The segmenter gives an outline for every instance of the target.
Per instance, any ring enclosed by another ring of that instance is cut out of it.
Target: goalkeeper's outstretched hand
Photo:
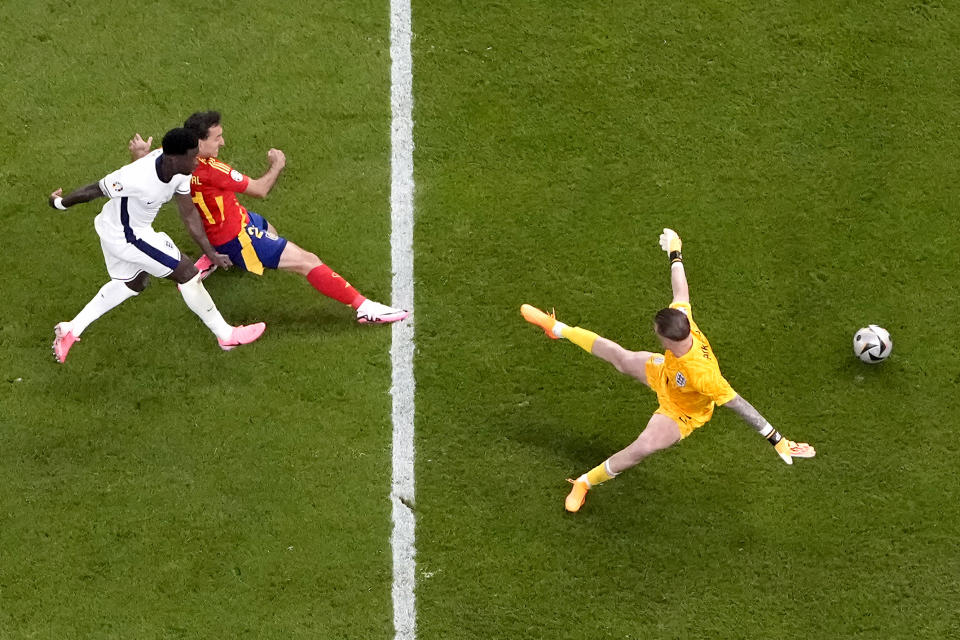
[[[783,437],[778,443],[774,445],[777,452],[786,464],[793,464],[793,458],[810,458],[815,457],[816,453],[815,449],[807,443],[798,443]]]
[[[680,252],[681,250],[682,242],[678,234],[673,230],[668,228],[664,228],[662,233],[659,237],[659,243],[662,249],[669,254],[673,252]]]

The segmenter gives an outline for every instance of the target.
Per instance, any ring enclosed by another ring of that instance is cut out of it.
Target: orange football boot
[[[569,493],[565,500],[565,510],[573,513],[579,511],[585,501],[585,497],[589,489],[589,487],[586,482],[579,480],[568,479],[568,482],[572,483],[573,487]]]
[[[541,310],[528,304],[523,304],[520,309],[523,317],[526,321],[541,328],[550,339],[559,339],[553,332],[553,328],[556,323],[555,310],[548,314]]]

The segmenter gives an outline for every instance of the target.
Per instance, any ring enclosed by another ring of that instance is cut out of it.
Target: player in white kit
[[[190,193],[190,176],[197,164],[198,137],[188,129],[178,128],[170,131],[163,137],[162,148],[109,174],[98,182],[77,189],[62,198],[62,188],[50,194],[49,205],[60,210],[103,197],[110,198],[93,221],[100,241],[108,273],[111,278],[73,320],[56,324],[53,351],[58,362],[63,363],[71,347],[90,324],[113,308],[144,290],[151,275],[170,279],[176,282],[186,304],[217,337],[219,345],[225,350],[255,341],[265,330],[265,323],[234,327],[227,324],[204,287],[192,259],[182,255],[169,236],[152,228],[152,223],[163,204],[175,198],[182,218],[191,235],[213,262],[222,267],[230,267],[230,258],[215,252],[194,214]]]

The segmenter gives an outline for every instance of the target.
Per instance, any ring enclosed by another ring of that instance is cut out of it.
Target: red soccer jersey
[[[198,165],[191,177],[191,194],[193,202],[199,213],[207,236],[212,245],[216,246],[224,244],[237,237],[247,217],[246,210],[237,200],[236,193],[243,193],[249,184],[250,178],[215,158],[200,157]]]

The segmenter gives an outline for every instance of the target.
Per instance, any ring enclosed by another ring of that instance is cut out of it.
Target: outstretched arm
[[[285,166],[285,154],[280,150],[271,148],[267,154],[269,165],[268,170],[259,178],[250,180],[246,189],[243,193],[258,198],[264,198],[271,190],[277,181],[281,172]]]
[[[738,395],[722,406],[728,407],[736,413],[748,424],[773,445],[779,456],[788,464],[792,464],[792,454],[790,441],[782,436],[748,401]],[[806,446],[812,451],[812,447]]]
[[[764,430],[773,428],[766,419],[747,401],[738,395],[722,406],[732,409],[736,413],[748,424],[760,433],[766,437]]]
[[[671,281],[673,293],[673,303],[689,303],[689,292],[684,269],[682,262],[674,262],[671,266]]]
[[[69,207],[74,205],[91,201],[105,196],[98,183],[93,183],[74,190],[67,195],[62,197],[62,189],[60,188],[51,193],[48,199],[49,205],[53,208],[61,210],[65,210]]]
[[[660,246],[668,255],[671,261],[671,281],[673,296],[673,303],[689,303],[689,291],[683,264],[681,251],[682,243],[678,234],[671,229],[665,228],[660,236]]]
[[[228,256],[218,253],[211,244],[205,233],[202,223],[190,197],[184,194],[176,194],[176,200],[181,219],[188,232],[194,241],[216,266],[224,268],[229,268],[232,264]]]

